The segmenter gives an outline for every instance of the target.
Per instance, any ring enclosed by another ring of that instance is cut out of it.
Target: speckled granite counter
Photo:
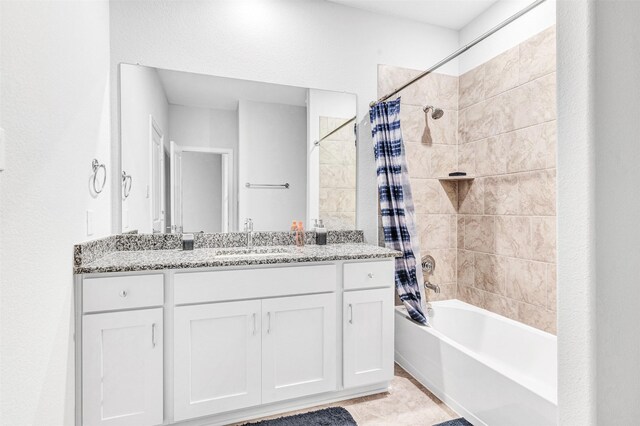
[[[290,246],[272,246],[256,248],[254,252],[248,253],[243,249],[207,248],[196,249],[192,251],[167,250],[117,251],[106,254],[102,257],[87,263],[76,266],[73,271],[77,274],[154,270],[255,265],[272,264],[366,259],[379,258],[392,258],[400,256],[400,252],[380,247],[362,243],[342,243],[344,244],[308,245],[302,247]]]

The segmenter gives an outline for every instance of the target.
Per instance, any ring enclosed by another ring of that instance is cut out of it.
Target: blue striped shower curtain
[[[401,251],[404,255],[396,259],[395,284],[399,297],[406,307],[412,319],[426,325],[428,321],[423,309],[420,290],[423,280],[421,267],[417,267],[416,256],[420,257],[420,252],[415,223],[415,216],[400,124],[400,98],[394,101],[377,103],[370,110],[370,117],[377,171],[377,181],[385,244],[387,248]]]

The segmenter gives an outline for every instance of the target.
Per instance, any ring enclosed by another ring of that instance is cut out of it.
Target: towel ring
[[[92,162],[93,177],[92,181],[93,189],[96,194],[100,194],[103,190],[105,186],[107,177],[106,167],[104,164],[100,164],[98,160],[94,159]],[[98,174],[100,169],[104,170],[103,171],[103,175],[102,182],[98,186]]]
[[[131,189],[132,185],[132,176],[127,174],[123,169],[122,174],[123,199],[126,200],[130,194]]]

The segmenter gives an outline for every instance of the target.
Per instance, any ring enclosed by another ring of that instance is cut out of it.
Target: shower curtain
[[[385,244],[387,248],[401,251],[403,256],[395,259],[395,285],[400,299],[406,307],[412,319],[426,325],[428,321],[423,309],[420,290],[423,280],[421,267],[417,267],[416,256],[420,257],[419,244],[415,223],[415,216],[400,124],[400,98],[393,101],[376,103],[369,111],[377,170],[377,181]]]

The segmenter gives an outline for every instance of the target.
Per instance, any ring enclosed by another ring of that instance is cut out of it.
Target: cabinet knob
[[[120,296],[124,298],[125,297],[127,297],[128,293],[126,290],[122,290],[119,294]]]
[[[370,279],[374,278],[374,274],[372,273],[368,273],[368,278],[370,278]]]

